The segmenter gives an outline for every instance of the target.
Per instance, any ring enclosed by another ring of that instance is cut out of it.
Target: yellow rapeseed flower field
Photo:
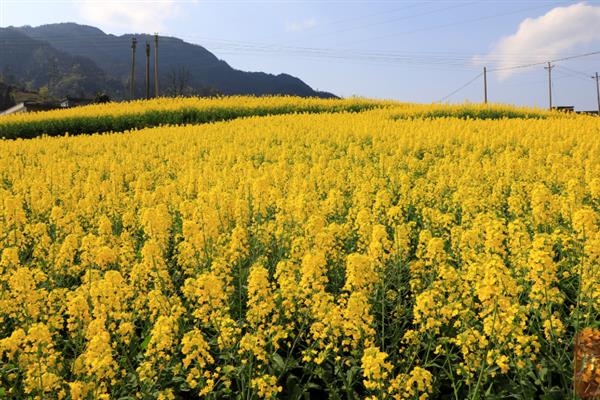
[[[575,374],[590,388],[600,384],[599,359],[583,357],[574,374],[573,342],[576,334],[598,337],[600,314],[600,119],[508,107],[458,106],[426,106],[386,103],[385,107],[359,112],[258,116],[208,124],[156,127],[116,134],[0,141],[0,398],[72,399],[293,398],[373,399],[480,398],[573,398]],[[44,119],[42,115],[14,117]]]

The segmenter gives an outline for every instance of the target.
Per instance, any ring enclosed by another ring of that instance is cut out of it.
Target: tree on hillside
[[[4,83],[4,82],[0,81],[0,111],[2,111],[11,107],[15,105],[14,100],[11,94],[11,90],[12,90],[11,86]]]
[[[16,82],[16,78],[14,72],[10,66],[6,65],[5,65],[0,73],[0,82],[1,82],[7,85],[11,85],[15,83]]]
[[[171,96],[183,96],[191,94],[192,88],[190,87],[191,75],[189,69],[185,66],[181,65],[176,67],[172,67],[167,74],[166,77],[167,84],[165,92]]]
[[[222,94],[220,91],[213,87],[196,85],[192,81],[192,75],[190,71],[186,66],[181,65],[176,67],[172,67],[166,75],[166,86],[163,93],[167,96],[188,96],[211,97],[217,96]]]

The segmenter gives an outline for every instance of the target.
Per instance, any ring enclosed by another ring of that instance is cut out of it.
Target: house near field
[[[18,113],[42,111],[64,108],[71,108],[90,104],[95,102],[93,99],[81,98],[77,98],[68,96],[58,101],[28,100],[22,101],[15,105],[1,112],[0,115],[5,115]]]
[[[578,114],[599,115],[598,110],[576,110],[575,111],[574,106],[557,106],[552,108],[555,110],[566,112],[573,112]]]
[[[63,108],[68,108],[80,106],[88,105],[94,102],[94,100],[93,99],[83,98],[77,98],[68,96],[60,100],[60,106]]]
[[[574,106],[555,106],[551,108],[554,110],[566,112],[574,112]]]
[[[41,111],[45,111],[60,108],[60,104],[55,102],[45,102],[29,101],[25,101],[17,104],[0,113],[0,115],[6,115],[18,113],[32,112]]]
[[[1,110],[7,109],[11,107],[16,103],[11,95],[11,86],[7,85],[2,82],[0,82],[0,110]]]

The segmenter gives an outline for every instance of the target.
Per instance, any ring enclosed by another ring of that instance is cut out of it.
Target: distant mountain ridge
[[[65,94],[95,93],[103,91],[114,93],[118,97],[123,94],[121,82],[109,76],[90,59],[65,52],[55,48],[45,41],[34,39],[17,29],[11,28],[0,28],[0,71],[3,79],[9,83],[24,82],[32,89],[38,90],[42,87],[52,86],[57,93],[70,92]]]
[[[138,43],[136,58],[136,95],[142,97],[144,90],[145,68],[145,42],[153,44],[154,36],[142,34],[127,34],[119,36],[105,33],[98,28],[72,23],[61,23],[34,27],[0,28],[0,71],[5,75],[12,74],[18,79],[29,82],[33,88],[56,84],[67,76],[79,84],[71,87],[63,82],[63,87],[53,88],[53,92],[78,90],[83,93],[60,93],[89,96],[103,90],[115,98],[127,98],[131,65],[131,39],[136,36]],[[298,78],[287,74],[274,75],[261,72],[249,72],[236,70],[200,45],[188,43],[178,38],[161,36],[159,40],[159,79],[162,92],[185,90],[193,93],[211,88],[225,95],[240,94],[262,95],[273,94],[322,97],[336,97],[329,93],[316,91]]]

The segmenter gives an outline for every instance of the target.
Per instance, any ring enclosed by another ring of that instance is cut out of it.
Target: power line
[[[471,63],[473,55],[465,55],[453,52],[429,52],[409,51],[399,52],[377,51],[364,51],[349,49],[340,49],[305,47],[298,47],[235,41],[220,39],[206,38],[215,43],[212,48],[249,53],[268,53],[297,55],[319,55],[349,58],[357,57],[362,58],[386,58],[398,61],[397,59],[408,60],[412,62],[455,65],[459,64],[466,65]],[[96,40],[87,40],[86,45],[103,48],[121,48],[124,41],[128,41],[131,35],[127,35],[111,38],[112,42],[99,41],[96,35],[87,35]],[[52,34],[51,39],[45,38],[44,42],[49,41],[50,44],[61,44],[80,43],[82,38],[87,36],[79,34],[78,38],[64,37]],[[500,55],[488,55],[488,60],[493,61],[507,58],[506,54]],[[527,57],[538,59],[543,56],[542,54],[534,55],[528,54]],[[15,39],[8,46],[20,47]],[[518,57],[522,60],[522,55],[514,54],[509,54],[508,57]],[[172,38],[161,36],[167,43]],[[37,39],[44,39],[39,37],[33,37]]]
[[[474,82],[483,75],[483,71],[482,73],[480,73],[464,84],[439,100],[440,103],[467,87]]]
[[[147,41],[145,47],[146,60],[145,85],[145,91],[146,99],[150,99],[150,45]]]
[[[390,57],[400,57],[418,59],[446,61],[457,61],[470,62],[474,55],[444,51],[443,52],[419,51],[411,51],[393,52],[377,50],[368,51],[352,49],[341,49],[306,47],[282,46],[276,47],[269,45],[223,40],[210,39],[207,43],[214,43],[213,48],[234,51],[246,52],[281,53],[303,53],[310,52],[312,53],[345,54]],[[96,48],[122,48],[124,43],[129,42],[131,36],[119,38],[118,41],[109,42],[94,40],[85,41],[86,45]],[[77,39],[71,38],[44,40],[39,39],[40,44],[61,45],[77,44],[82,43],[80,36]],[[13,40],[9,43],[3,43],[3,47],[21,49],[23,44],[32,43],[28,40],[24,40],[20,42],[17,40]],[[506,59],[507,55],[493,55],[488,55],[488,60],[495,61]],[[545,55],[539,54],[535,55],[527,54],[526,56],[537,60]],[[511,54],[507,57],[517,57],[521,60],[524,55]],[[160,38],[168,43],[171,38],[162,36]],[[150,35],[141,35],[141,37],[146,36],[150,37]],[[208,46],[205,43],[201,46]]]
[[[363,62],[381,64],[425,65],[439,67],[465,68],[471,70],[475,67],[472,62],[473,55],[465,56],[450,52],[395,52],[373,51],[363,51],[348,49],[339,50],[328,48],[300,47],[283,46],[270,48],[264,45],[260,45],[250,42],[241,42],[222,40],[214,47],[228,51],[232,54],[238,55],[242,53],[251,54],[263,54],[284,55],[314,59],[343,60],[350,62]],[[102,48],[123,47],[123,41],[128,41],[131,36],[125,35],[117,38],[113,43],[106,43],[95,41],[87,41],[87,44]],[[488,69],[489,72],[527,68],[545,64],[545,62],[535,62],[507,67],[493,68]],[[564,61],[584,57],[600,54],[600,51],[558,58],[550,62]],[[73,43],[79,40],[65,37],[62,43]],[[490,55],[487,60],[500,59],[500,55]],[[527,56],[538,60],[542,55],[530,55]],[[165,38],[163,43],[168,43],[169,38]],[[58,37],[54,36],[55,42],[59,42]],[[13,43],[14,47],[20,47]],[[506,59],[503,54],[502,59]]]
[[[382,35],[364,39],[353,41],[353,43],[369,41],[382,39],[421,32],[440,29],[464,24],[474,22],[478,22],[484,20],[496,18],[509,15],[517,14],[526,11],[547,7],[547,5],[538,6],[521,9],[507,12],[483,16],[454,22],[446,24],[436,25],[425,27],[403,32],[399,32],[391,34]]]
[[[154,97],[159,97],[159,87],[158,58],[158,45],[159,37],[158,33],[155,33],[154,38],[154,44],[155,48],[154,55]]]
[[[598,112],[598,116],[600,116],[600,87],[599,76],[598,72],[595,72],[595,75],[591,78],[594,79],[595,79],[596,89],[597,100]]]
[[[394,61],[406,61],[427,64],[443,64],[469,66],[471,60],[473,56],[454,55],[450,52],[434,53],[436,52],[403,52],[399,53],[375,51],[339,50],[323,48],[293,47],[267,48],[260,46],[249,45],[233,43],[218,43],[211,48],[221,49],[232,52],[256,54],[264,53],[289,55],[293,56],[298,55],[305,55],[342,58],[353,58],[386,59]],[[122,48],[124,43],[129,39],[125,39],[125,41],[120,40],[117,42],[107,43],[92,41],[85,42],[90,48],[107,50],[113,48]],[[55,40],[49,44],[63,44],[78,43],[77,40],[70,39],[63,42]],[[9,48],[20,49],[23,47],[16,43],[4,44],[3,48]],[[168,38],[164,41],[168,43]]]
[[[559,68],[564,69],[571,72],[575,74],[578,74],[587,78],[591,75],[590,74],[584,72],[560,65]]]
[[[130,86],[130,99],[133,100],[135,99],[135,64],[136,66],[135,56],[137,43],[137,39],[133,36],[131,45],[132,53],[131,69]]]
[[[549,108],[551,111],[553,106],[552,97],[552,86],[553,88],[552,82],[552,78],[551,74],[552,70],[554,67],[554,65],[552,65],[552,62],[547,62],[547,66],[544,68],[548,70],[548,80],[549,100]]]
[[[542,84],[546,85],[548,84],[548,80],[547,78],[545,79],[541,79],[531,80],[521,81],[519,82],[502,84],[502,87],[522,87],[528,85],[542,85]],[[561,80],[569,78],[573,78],[573,76],[565,75],[561,76],[552,78],[553,83],[553,85],[555,81]]]
[[[369,14],[363,15],[347,18],[338,19],[330,22],[329,25],[337,25],[344,22],[359,20],[363,20],[374,17],[382,15],[388,15],[399,11],[403,11],[423,5],[424,3],[429,4],[433,3],[433,1],[417,1],[416,3],[409,6],[404,5],[401,7]]]
[[[600,55],[600,51],[595,51],[593,52],[585,53],[577,55],[569,56],[555,59],[548,61],[538,62],[520,65],[508,67],[503,67],[487,70],[493,72],[498,71],[504,71],[509,70],[526,68],[543,65],[549,62],[553,63],[570,60],[585,57],[596,55]]]
[[[266,54],[286,56],[315,58],[328,59],[343,59],[351,61],[366,61],[383,63],[442,66],[461,67],[472,70],[474,68],[468,64],[468,58],[460,57],[446,57],[408,54],[404,55],[400,54],[392,54],[368,52],[363,53],[351,51],[335,51],[316,49],[268,49],[248,47],[230,46],[217,46],[225,51],[220,54],[242,55],[240,54],[257,55]],[[121,48],[124,44],[119,43],[114,45],[115,48]],[[14,45],[15,50],[22,47]],[[113,46],[105,46],[106,49],[113,47]]]
[[[436,102],[442,102],[456,94],[470,85],[474,82],[480,77],[485,75],[485,72],[482,72],[453,91]],[[578,76],[570,74],[566,74],[563,71],[564,77],[554,78],[532,82],[533,81],[527,82],[522,82],[518,83],[518,86],[521,86],[529,84],[538,84],[545,83],[553,86],[554,81],[558,80],[562,78],[581,78]],[[559,67],[556,65],[551,65],[551,68]],[[551,91],[550,86],[549,89]],[[486,71],[489,72],[489,70]]]
[[[369,28],[382,25],[410,19],[442,12],[461,7],[464,7],[475,3],[475,1],[459,4],[427,11],[410,15],[403,16],[397,17],[374,23],[360,25],[327,33],[320,36],[329,36],[335,34],[343,33],[352,30],[365,28]]]
[[[410,18],[421,15],[423,14],[418,14],[414,15],[404,16],[383,21],[377,23],[377,22],[369,24],[356,25],[344,28],[319,34],[305,36],[287,41],[284,43],[291,43],[313,38],[318,36],[321,40],[325,36],[329,36],[334,34],[362,28],[366,26],[373,26]],[[427,5],[433,3],[431,0],[427,2],[420,2],[411,5],[375,13],[364,15],[364,16],[340,19],[328,23],[329,26],[334,25],[338,25],[343,22],[358,20],[364,21],[364,20],[375,16],[386,15],[388,16],[399,11],[403,11],[427,4]],[[277,46],[277,44],[271,44],[271,46]],[[423,15],[429,14],[426,11]]]
[[[561,74],[565,77],[574,78],[587,82],[590,80],[585,78],[584,79],[581,75],[577,75],[573,73],[568,72],[566,72],[571,70],[565,68],[565,67],[559,65],[555,65],[556,68],[558,68],[556,72],[560,73]],[[584,75],[588,78],[589,78],[589,74]],[[566,69],[567,71],[564,70]]]

